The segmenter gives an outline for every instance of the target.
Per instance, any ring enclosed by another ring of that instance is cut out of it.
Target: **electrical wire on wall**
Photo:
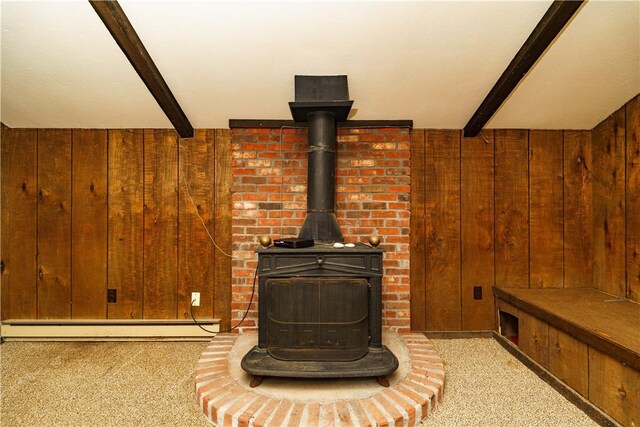
[[[196,205],[190,193],[188,184],[184,173],[179,163],[180,178],[184,184],[185,192],[193,208],[195,214],[200,221],[208,237],[216,249],[224,255],[232,259],[243,259],[245,258],[234,257],[219,247],[215,240],[209,231],[204,220],[200,214]],[[230,332],[241,326],[248,314],[254,298],[255,292],[257,273],[258,268],[257,265],[254,274],[252,293],[247,307],[242,318],[239,323],[229,329],[218,331],[218,332],[209,330],[203,327],[196,319],[193,313],[193,307],[196,300],[192,300],[190,306],[190,313],[193,320],[200,329],[212,334]],[[180,146],[180,150],[184,150],[184,148]]]
[[[190,193],[188,184],[184,173],[181,166],[179,165],[180,178],[184,184],[185,192],[193,208],[195,214],[200,221],[208,237],[216,249],[226,256],[233,259],[241,259],[239,258],[234,258],[233,255],[226,252],[221,248],[220,248],[211,234],[208,229],[204,220],[200,214],[198,209]],[[180,150],[185,150],[184,147],[180,146]]]
[[[246,260],[245,258],[235,257],[220,248],[209,231],[204,220],[200,214],[196,205],[190,193],[188,184],[184,173],[181,166],[179,166],[180,177],[184,185],[185,192],[193,208],[195,214],[200,221],[209,239],[217,250],[229,258],[239,260]],[[251,297],[243,316],[239,323],[229,329],[216,332],[204,328],[196,319],[193,313],[193,308],[195,300],[191,301],[190,312],[192,319],[199,328],[211,334],[219,333],[230,332],[240,327],[246,318],[250,310],[255,295],[258,267],[257,265],[254,273]],[[283,133],[284,129],[303,129],[306,127],[298,126],[281,126],[279,130],[279,149],[280,153],[279,158],[281,166],[280,171],[280,201],[283,202],[284,188],[284,169],[285,163],[283,145]],[[386,128],[389,126],[363,126],[358,129],[375,129]],[[280,236],[284,229],[284,215],[280,216]],[[400,128],[405,128],[410,130],[411,126],[400,126]],[[483,139],[488,143],[487,139],[482,135]],[[185,149],[180,146],[181,151]],[[284,202],[282,209],[284,211]]]
[[[254,272],[252,291],[249,303],[239,323],[232,327],[226,330],[222,330],[218,332],[212,331],[205,328],[197,321],[193,313],[193,308],[195,300],[191,300],[190,313],[193,320],[199,328],[209,333],[221,333],[230,332],[240,327],[246,318],[250,310],[255,295],[258,265]],[[185,191],[193,207],[195,214],[199,219],[209,238],[215,247],[222,253],[232,259],[236,259],[245,260],[245,258],[235,257],[227,253],[217,245],[213,237],[209,231],[204,220],[200,215],[193,199],[190,194],[188,184],[181,167],[179,168],[183,183],[184,183]],[[303,127],[289,126],[281,126],[279,133],[279,143],[281,168],[280,191],[280,201],[284,192],[284,165],[283,142],[283,131],[285,128],[296,129],[300,129]],[[283,220],[284,216],[281,216],[280,227],[280,234],[282,234],[283,226]]]
[[[243,316],[239,323],[229,329],[223,330],[217,331],[219,332],[209,330],[203,327],[196,319],[193,313],[193,308],[195,300],[191,301],[190,309],[190,313],[193,320],[198,327],[204,331],[212,334],[221,333],[231,332],[241,326],[247,316],[253,301],[255,293],[258,267],[257,266],[254,273],[252,291],[251,295],[250,300]]]

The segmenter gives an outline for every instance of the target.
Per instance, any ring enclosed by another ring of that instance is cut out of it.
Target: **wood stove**
[[[289,104],[295,121],[307,121],[309,144],[307,213],[299,238],[313,240],[314,246],[293,249],[275,246],[258,250],[259,306],[258,345],[246,354],[241,363],[242,369],[258,378],[265,376],[299,377],[314,378],[383,377],[395,371],[398,366],[397,358],[381,342],[381,288],[383,273],[383,250],[363,243],[348,247],[336,245],[344,240],[335,215],[336,120],[346,120],[353,101],[349,101],[346,76],[296,76],[296,101]]]
[[[259,300],[259,321],[258,344],[242,360],[242,369],[257,376],[279,376],[315,378],[384,376],[393,372],[398,366],[397,358],[381,343],[381,291],[383,250],[359,243],[353,248],[336,249],[330,244],[319,243],[305,249],[290,249],[274,247],[258,250]]]

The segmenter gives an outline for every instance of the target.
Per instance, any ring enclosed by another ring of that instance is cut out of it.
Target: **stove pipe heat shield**
[[[289,103],[293,118],[298,122],[308,122],[308,169],[307,192],[307,214],[298,237],[326,243],[343,242],[343,237],[335,213],[336,132],[336,121],[346,121],[353,102],[348,99],[347,76],[295,76],[295,102]]]

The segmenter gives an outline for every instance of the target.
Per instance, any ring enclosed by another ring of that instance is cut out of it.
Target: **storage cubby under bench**
[[[496,329],[499,334],[513,343],[519,350],[619,423],[626,426],[640,426],[640,304],[590,288],[558,289],[523,289],[494,287]]]

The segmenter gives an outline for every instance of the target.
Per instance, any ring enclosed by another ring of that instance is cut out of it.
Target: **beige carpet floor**
[[[504,349],[498,342],[491,338],[481,339],[433,340],[445,363],[446,385],[443,404],[422,424],[429,427],[496,426],[534,426],[567,427],[598,426],[587,415],[572,404]]]
[[[210,426],[196,405],[194,391],[194,369],[200,354],[208,343],[165,342],[103,343],[30,343],[8,342],[0,345],[0,426]],[[596,424],[520,363],[491,339],[460,339],[456,340],[434,340],[446,363],[447,381],[445,400],[438,410],[425,422],[425,426],[590,426]]]

